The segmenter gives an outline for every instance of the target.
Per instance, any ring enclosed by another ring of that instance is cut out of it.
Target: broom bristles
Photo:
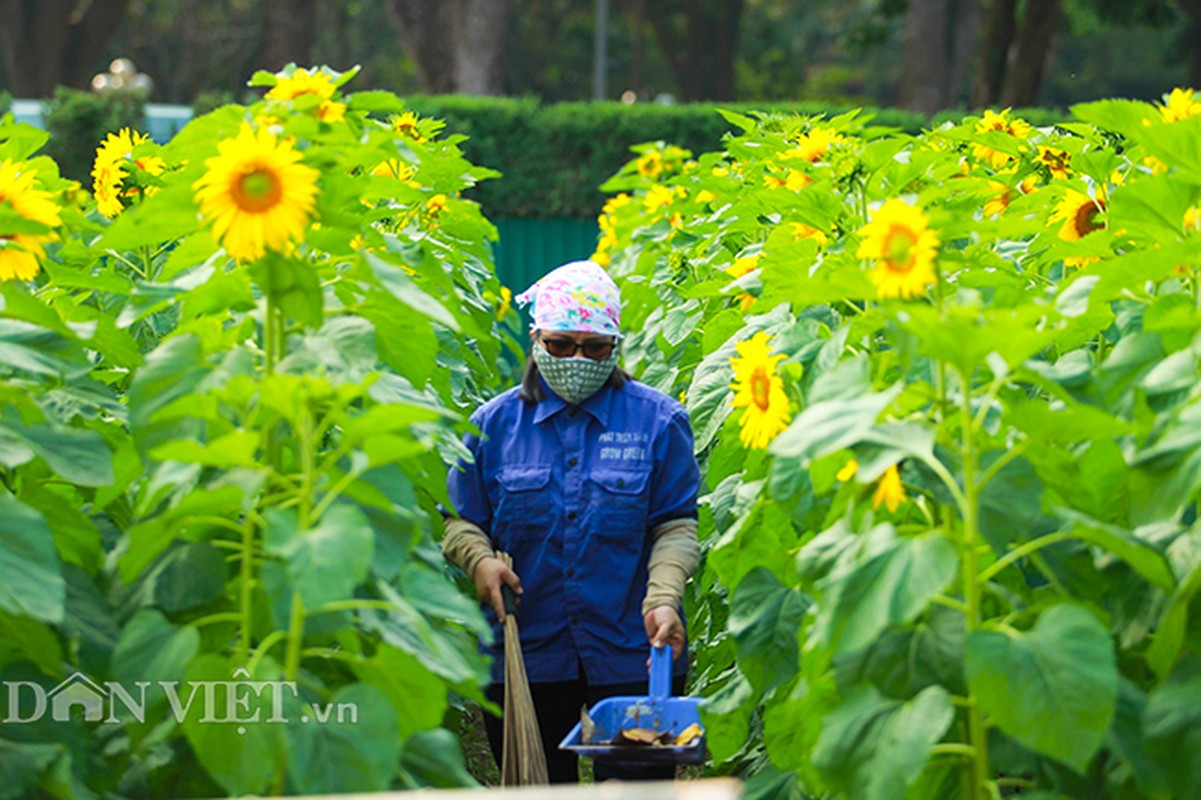
[[[504,631],[505,641],[505,676],[502,775],[502,786],[544,785],[549,783],[546,757],[526,673],[521,647],[517,620],[515,615],[507,613]],[[509,567],[513,562],[508,554],[502,552],[497,555]]]

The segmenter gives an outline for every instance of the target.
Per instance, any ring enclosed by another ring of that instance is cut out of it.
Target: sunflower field
[[[511,382],[497,325],[504,308],[488,245],[496,230],[460,192],[494,173],[469,164],[436,121],[417,118],[388,92],[342,92],[352,73],[290,67],[278,75],[256,74],[266,97],[250,106],[226,106],[193,121],[165,146],[129,130],[113,131],[95,152],[92,193],[60,177],[55,162],[37,154],[47,135],[9,118],[0,123],[0,482],[0,715],[0,797],[164,797],[325,792],[471,784],[455,733],[441,726],[459,697],[480,702],[487,673],[476,639],[488,629],[475,604],[449,578],[433,536],[445,495],[446,462],[458,458],[466,410]],[[123,691],[92,709],[94,685]],[[82,698],[74,713],[59,715],[59,699]]]
[[[1005,110],[910,135],[875,127],[858,112],[832,118],[726,115],[742,130],[720,151],[693,156],[665,143],[648,144],[609,182],[597,258],[623,282],[626,368],[687,404],[710,491],[701,511],[704,564],[687,601],[698,691],[716,769],[750,776],[752,797],[943,798],[1193,798],[1201,792],[1201,620],[1192,612],[1201,581],[1201,143],[1201,100],[1178,88],[1160,104],[1110,100],[1076,106],[1069,122],[1036,129]]]

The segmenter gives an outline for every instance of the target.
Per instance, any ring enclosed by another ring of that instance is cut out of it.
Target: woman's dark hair
[[[519,393],[520,398],[530,404],[541,402],[544,398],[541,383],[539,379],[540,373],[531,352],[527,356]],[[636,380],[628,373],[619,367],[615,367],[607,380],[605,385],[616,390],[621,388],[626,382]],[[539,346],[535,343],[531,346]]]

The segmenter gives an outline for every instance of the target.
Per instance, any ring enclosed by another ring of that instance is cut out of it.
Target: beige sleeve
[[[447,517],[444,520],[444,537],[441,543],[442,552],[447,560],[464,571],[469,577],[474,578],[474,570],[483,558],[495,556],[493,545],[487,534],[478,526],[461,518]]]
[[[644,615],[654,608],[664,605],[679,609],[687,580],[699,566],[700,551],[697,535],[697,521],[690,518],[680,518],[659,524],[650,532],[654,538],[648,566],[649,575],[646,595],[641,609]]]

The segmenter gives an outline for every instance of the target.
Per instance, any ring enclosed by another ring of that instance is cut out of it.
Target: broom
[[[514,593],[502,582],[506,619],[504,626],[505,652],[505,675],[502,774],[502,786],[544,785],[549,783],[546,758],[526,673],[519,635]],[[512,558],[508,553],[497,551],[497,557],[507,566],[512,568]]]

